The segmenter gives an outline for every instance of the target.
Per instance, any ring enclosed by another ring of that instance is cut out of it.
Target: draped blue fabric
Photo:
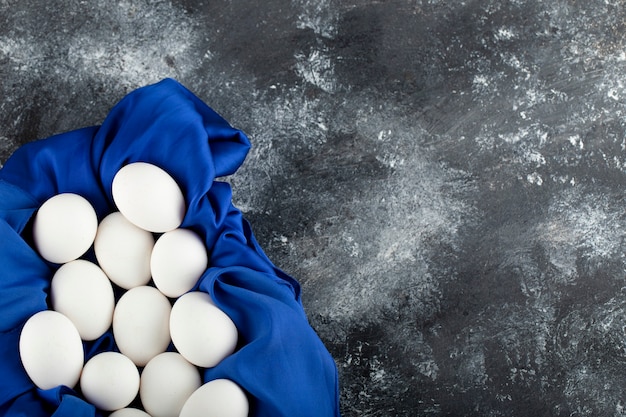
[[[194,289],[210,293],[216,304],[232,318],[239,330],[240,342],[237,351],[213,368],[204,370],[204,382],[218,378],[228,378],[238,383],[247,393],[251,402],[251,417],[339,416],[337,370],[334,361],[310,325],[302,307],[298,282],[273,265],[260,248],[247,221],[232,203],[230,185],[215,179],[234,173],[245,159],[251,143],[242,132],[231,127],[225,120],[179,83],[170,78],[131,92],[113,108],[101,126],[85,128],[26,144],[15,152],[0,171],[0,316],[0,416],[98,416],[103,415],[68,386],[42,391],[30,381],[21,364],[18,349],[19,334],[24,323],[34,313],[49,308],[47,299],[51,277],[58,266],[42,260],[32,248],[28,222],[46,199],[63,192],[79,193],[92,203],[100,220],[116,209],[112,201],[111,186],[114,175],[124,165],[141,160],[162,167],[177,181],[186,197],[188,208],[182,227],[192,229],[204,239],[209,252],[210,266]],[[108,332],[96,341],[84,342],[86,360],[100,351],[115,349],[112,333]]]

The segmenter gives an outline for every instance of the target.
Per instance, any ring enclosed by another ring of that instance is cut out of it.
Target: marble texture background
[[[405,416],[626,416],[626,212],[623,205],[626,171],[626,0],[465,0],[268,0],[257,4],[236,0],[90,0],[0,0],[0,165],[22,143],[101,122],[111,107],[130,90],[166,77],[176,78],[252,139],[253,148],[242,168],[231,179],[235,203],[244,213],[271,260],[301,282],[308,318],[334,357],[340,373],[343,417]]]

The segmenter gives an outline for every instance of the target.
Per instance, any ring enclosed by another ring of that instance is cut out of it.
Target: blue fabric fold
[[[87,127],[26,144],[15,152],[0,171],[0,308],[3,320],[0,324],[0,416],[100,416],[100,412],[67,386],[45,391],[37,389],[28,378],[20,362],[17,347],[21,327],[32,314],[48,308],[49,283],[57,266],[43,261],[33,249],[29,234],[29,222],[40,205],[54,195],[65,192],[79,193],[92,203],[100,220],[115,209],[111,194],[112,180],[117,171],[126,164],[140,161],[154,164],[164,169],[178,182],[185,196],[188,209],[182,227],[192,229],[203,238],[208,249],[210,266],[195,288],[210,293],[218,306],[232,317],[240,333],[239,349],[215,367],[204,371],[204,381],[226,377],[238,383],[250,396],[252,417],[309,416],[314,417],[339,416],[339,393],[336,367],[332,358],[310,325],[302,307],[299,282],[273,265],[258,244],[247,221],[232,203],[231,186],[215,178],[233,174],[243,162],[250,147],[249,139],[174,79],[166,80],[132,91],[113,108],[101,126]],[[98,340],[85,344],[86,360],[112,343],[112,335],[108,333]]]

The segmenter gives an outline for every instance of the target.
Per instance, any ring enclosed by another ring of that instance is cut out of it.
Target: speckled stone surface
[[[0,1],[0,164],[22,143],[101,122],[111,107],[129,91],[168,76],[179,80],[251,138],[253,147],[243,167],[231,179],[235,203],[244,212],[271,260],[302,282],[304,303],[310,321],[334,357],[340,373],[342,414],[346,417],[391,416],[613,416],[626,415],[626,211],[624,201],[626,173],[626,0],[512,0],[508,1],[366,0],[170,1]]]

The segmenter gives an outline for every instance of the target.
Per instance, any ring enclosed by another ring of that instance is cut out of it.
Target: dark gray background
[[[343,416],[626,416],[626,258],[624,188],[626,177],[626,0],[516,0],[504,1],[374,0],[158,1],[0,0],[0,163],[22,143],[101,122],[111,107],[129,91],[165,77],[175,77],[251,138],[254,146],[242,168],[231,179],[235,203],[244,213],[272,261],[302,282],[304,302],[310,321],[336,360],[340,375]]]

